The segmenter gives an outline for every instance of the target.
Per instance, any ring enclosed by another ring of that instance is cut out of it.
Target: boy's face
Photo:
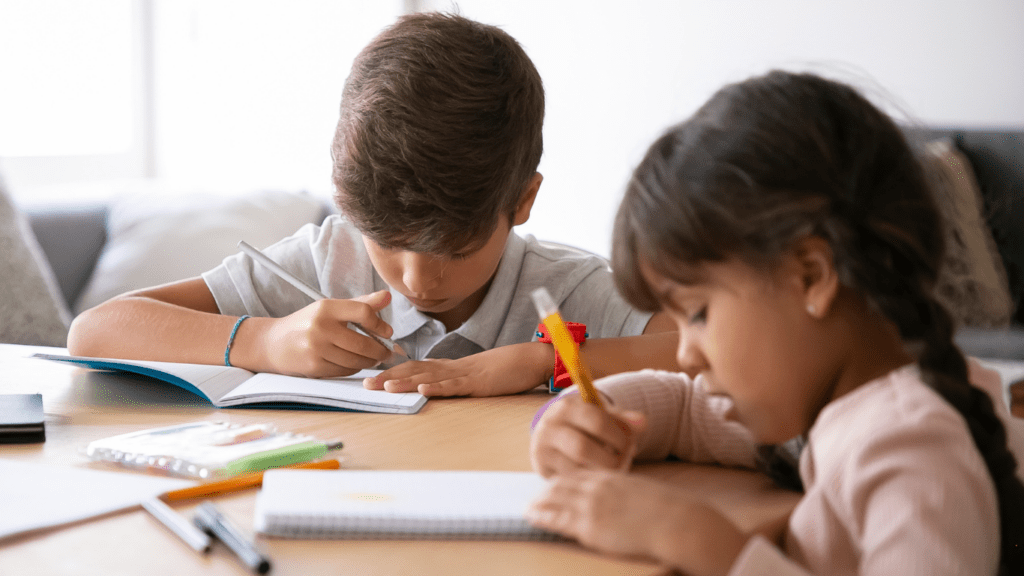
[[[471,317],[484,299],[501,259],[511,228],[527,221],[543,178],[540,173],[535,173],[528,184],[512,219],[499,218],[496,228],[482,246],[466,252],[443,256],[384,248],[363,235],[363,240],[372,264],[383,280],[394,290],[398,291],[410,301],[416,309],[442,322],[450,332]]]
[[[511,227],[506,219],[500,218],[497,227],[481,248],[469,252],[443,256],[384,248],[364,236],[363,240],[373,266],[384,281],[393,289],[405,296],[416,309],[439,320],[451,329],[460,325],[472,315],[482,301],[500,262]]]

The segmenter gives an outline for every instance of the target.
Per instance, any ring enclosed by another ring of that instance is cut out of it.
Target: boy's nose
[[[429,255],[412,252],[406,252],[403,259],[403,282],[408,289],[416,294],[427,295],[431,289],[435,288],[441,283],[444,266],[444,261]]]

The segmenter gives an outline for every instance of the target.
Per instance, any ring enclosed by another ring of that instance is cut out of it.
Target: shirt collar
[[[473,342],[485,350],[493,348],[512,303],[526,251],[526,241],[510,230],[500,262],[486,295],[478,308],[467,321],[453,332]],[[393,339],[400,339],[411,335],[433,319],[417,310],[402,294],[392,290],[391,317],[391,325],[393,329]],[[375,277],[379,278],[375,271]]]

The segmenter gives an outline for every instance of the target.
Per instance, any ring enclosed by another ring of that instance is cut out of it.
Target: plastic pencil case
[[[125,467],[185,477],[204,479],[231,476],[247,470],[238,469],[231,464],[265,453],[269,453],[317,440],[312,436],[277,431],[273,424],[258,424],[244,425],[205,421],[144,430],[105,438],[89,443],[83,452],[91,460],[110,463]]]

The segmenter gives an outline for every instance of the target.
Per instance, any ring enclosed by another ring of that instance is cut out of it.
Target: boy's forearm
[[[623,372],[638,371],[646,368],[679,371],[676,355],[678,332],[661,332],[630,337],[590,339],[581,347],[581,351],[595,378]]]
[[[68,351],[74,355],[209,364],[222,364],[227,338],[237,318],[194,310],[146,297],[120,297],[83,312],[73,321],[68,338]]]

